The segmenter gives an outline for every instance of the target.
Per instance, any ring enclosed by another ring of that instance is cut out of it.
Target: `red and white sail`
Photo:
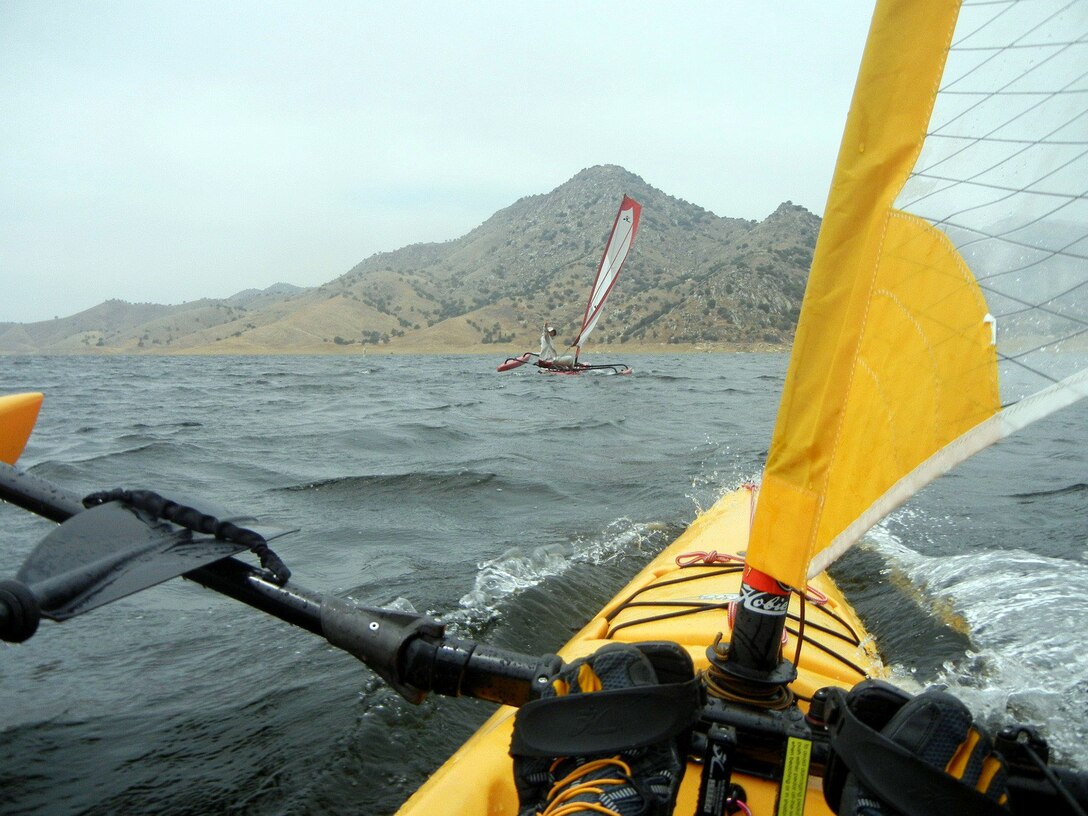
[[[578,349],[582,346],[599,320],[604,304],[616,282],[634,242],[640,218],[641,206],[637,201],[625,195],[622,201],[592,287],[581,329],[573,345]]]

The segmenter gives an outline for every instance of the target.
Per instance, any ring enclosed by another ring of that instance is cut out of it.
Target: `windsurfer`
[[[569,369],[574,368],[575,360],[574,355],[558,355],[552,341],[557,332],[553,326],[545,324],[542,331],[540,343],[539,361],[547,367]]]

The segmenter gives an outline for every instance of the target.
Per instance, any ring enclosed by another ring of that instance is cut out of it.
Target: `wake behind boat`
[[[578,360],[581,350],[600,318],[605,303],[617,281],[634,242],[640,219],[641,204],[624,194],[592,286],[580,329],[576,338],[564,354],[558,354],[552,342],[557,333],[551,325],[545,324],[542,330],[539,353],[526,352],[516,357],[509,358],[496,369],[501,373],[532,362],[542,371],[559,374],[579,374],[591,371],[608,371],[619,374],[631,374],[630,366],[618,363],[586,364]]]

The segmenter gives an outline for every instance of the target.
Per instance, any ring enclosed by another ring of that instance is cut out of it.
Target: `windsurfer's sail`
[[[826,567],[885,515],[953,465],[1018,428],[1088,393],[1088,1],[926,4],[893,0],[877,6],[825,213],[761,490],[748,553],[749,565],[795,587]]]
[[[578,350],[584,344],[600,318],[604,305],[618,278],[633,244],[640,220],[641,205],[625,194],[616,217],[592,287],[581,327],[573,346]]]

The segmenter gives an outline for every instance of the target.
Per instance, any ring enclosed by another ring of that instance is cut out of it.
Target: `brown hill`
[[[720,217],[696,205],[668,196],[617,165],[587,168],[550,193],[522,198],[456,241],[414,245],[370,257],[340,277],[311,290],[280,284],[263,291],[250,290],[224,300],[204,300],[173,306],[110,301],[71,317],[29,324],[0,324],[0,353],[273,353],[485,351],[499,355],[536,349],[541,323],[554,322],[566,343],[576,334],[595,271],[622,194],[629,194],[644,205],[640,231],[621,280],[586,350],[779,347],[791,340],[820,222],[819,217],[787,201],[762,222]]]

